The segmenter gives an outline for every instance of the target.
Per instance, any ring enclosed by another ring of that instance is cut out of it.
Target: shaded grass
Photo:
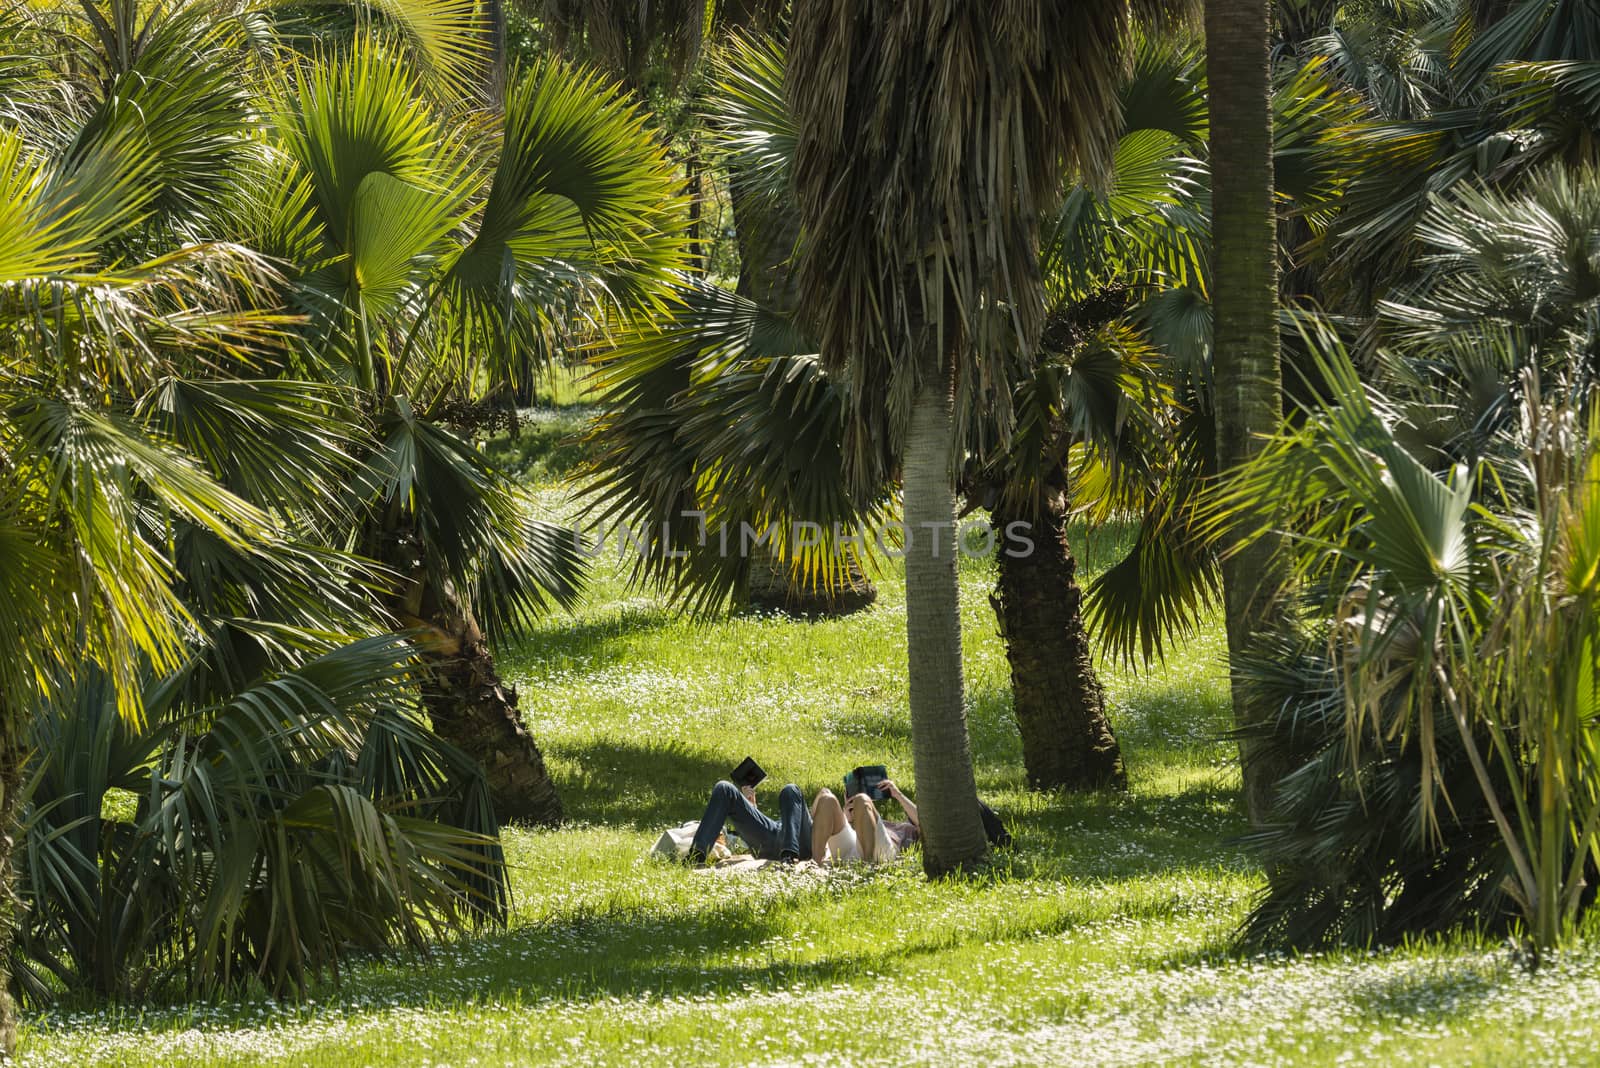
[[[587,448],[582,437],[597,409],[582,402],[557,406],[537,407],[519,413],[520,427],[516,436],[502,433],[483,442],[483,452],[490,464],[526,481],[538,484],[555,482],[575,469],[584,457]]]
[[[912,794],[899,577],[884,576],[878,606],[846,619],[807,623],[759,613],[694,624],[603,574],[575,618],[551,618],[502,659],[574,821],[562,831],[509,830],[505,840],[517,895],[510,930],[463,938],[426,959],[370,960],[302,1005],[261,1001],[41,1014],[27,1023],[24,1064],[227,1064],[368,1065],[553,1063],[1188,1064],[1594,1063],[1600,957],[1581,949],[1530,978],[1497,949],[1462,940],[1379,955],[1237,959],[1227,943],[1261,877],[1234,839],[1243,830],[1227,726],[1220,629],[1213,624],[1147,675],[1107,668],[1106,681],[1133,785],[1126,795],[1040,796],[1024,790],[1003,654],[986,599],[991,571],[978,561],[961,570],[970,724],[982,792],[1012,822],[1018,842],[983,875],[928,883],[911,862],[878,872],[771,872],[739,879],[653,862],[643,854],[663,826],[696,816],[710,784],[748,752],[772,772],[768,791],[791,779],[811,793],[862,761],[884,762]],[[1091,546],[1084,554],[1090,570],[1106,556]]]

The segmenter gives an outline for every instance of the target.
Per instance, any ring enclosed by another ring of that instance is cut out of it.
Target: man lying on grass
[[[829,789],[821,790],[808,810],[801,789],[791,782],[779,792],[777,820],[757,808],[755,787],[766,775],[749,757],[734,772],[732,778],[715,784],[686,858],[692,863],[704,863],[726,823],[732,822],[735,832],[749,844],[755,857],[787,864],[806,858],[821,864],[855,860],[886,864],[920,836],[915,807],[892,782],[880,776],[853,789],[857,772],[846,778],[847,801],[843,805]],[[881,820],[873,796],[895,798],[906,812],[908,822]]]

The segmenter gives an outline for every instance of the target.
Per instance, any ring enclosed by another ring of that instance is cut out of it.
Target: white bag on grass
[[[679,859],[687,855],[699,826],[699,821],[689,821],[677,827],[669,828],[664,832],[651,850],[651,855],[670,860]]]
[[[650,851],[651,856],[669,860],[680,860],[687,855],[700,825],[699,821],[689,821],[677,827],[667,828]],[[710,858],[712,862],[726,858],[731,855],[720,835],[718,839],[713,845]]]

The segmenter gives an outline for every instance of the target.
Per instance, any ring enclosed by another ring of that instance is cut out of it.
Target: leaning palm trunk
[[[492,654],[472,614],[453,593],[418,580],[404,604],[404,616],[425,623],[430,636],[424,656],[429,672],[423,700],[438,735],[477,760],[483,768],[495,810],[499,820],[555,825],[564,817],[561,802],[547,771],[542,755],[518,714],[516,692],[499,677]]]
[[[1083,594],[1075,580],[1076,564],[1065,531],[1065,501],[1056,494],[1031,525],[1032,550],[1015,555],[1003,548],[998,555],[997,589],[991,599],[1004,640],[1011,671],[1014,709],[1022,741],[1024,763],[1031,788],[1089,790],[1127,787],[1127,778],[1119,747],[1106,714],[1104,691],[1095,671],[1092,650],[1082,613]],[[997,512],[993,525],[1007,531],[1012,518]]]
[[[943,384],[924,384],[913,402],[904,445],[904,520],[908,534],[905,559],[908,661],[913,753],[924,842],[924,868],[931,877],[976,864],[986,854],[987,844],[979,812],[964,704],[952,450],[955,437],[950,380],[946,376]]]
[[[1276,249],[1268,45],[1270,6],[1266,0],[1207,0],[1205,14],[1211,130],[1228,132],[1211,143],[1213,222],[1213,372],[1218,471],[1231,472],[1260,452],[1264,436],[1276,430],[1281,412],[1276,312]],[[1259,632],[1273,627],[1283,571],[1277,538],[1261,537],[1243,547],[1227,546],[1222,565],[1226,626],[1231,662],[1241,661]],[[1264,749],[1253,741],[1271,721],[1273,709],[1257,707],[1250,690],[1235,673],[1233,687],[1234,721],[1242,731],[1241,752],[1246,802],[1253,824],[1267,819],[1275,787],[1287,768],[1268,766]]]

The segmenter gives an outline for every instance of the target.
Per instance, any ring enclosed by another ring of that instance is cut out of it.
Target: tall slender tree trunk
[[[1218,469],[1224,475],[1260,451],[1262,436],[1276,428],[1282,410],[1276,314],[1277,277],[1269,65],[1270,4],[1265,0],[1206,0],[1205,17],[1210,114],[1213,220],[1213,373]],[[1236,661],[1258,632],[1276,626],[1284,573],[1276,539],[1263,538],[1236,552],[1230,543],[1223,567],[1224,602],[1230,655]],[[1258,704],[1236,676],[1233,683],[1234,720],[1242,730],[1241,753],[1246,801],[1252,822],[1266,820],[1275,786],[1285,769],[1269,765],[1249,732],[1268,729],[1274,711]]]
[[[414,583],[403,608],[410,621],[426,623],[430,637],[423,652],[431,674],[424,688],[424,701],[436,733],[465,752],[482,764],[497,816],[502,820],[554,825],[563,819],[562,805],[539,749],[518,714],[516,692],[499,677],[493,657],[476,622],[454,594],[421,580]]]
[[[487,0],[485,24],[485,52],[483,93],[488,103],[495,105],[503,102],[506,85],[506,18],[503,0]]]
[[[1076,562],[1066,535],[1066,501],[1055,494],[1043,515],[1030,520],[1032,551],[1013,556],[1003,544],[998,554],[997,587],[991,599],[1005,644],[1011,671],[1014,709],[1022,741],[1024,762],[1029,783],[1033,789],[1089,790],[1126,788],[1127,778],[1119,746],[1106,713],[1104,691],[1095,671],[1092,648],[1082,615],[1083,594],[1075,580]],[[993,526],[1004,532],[1013,518],[997,511]]]
[[[15,849],[17,808],[22,785],[23,752],[16,739],[24,727],[12,708],[0,699],[0,1054],[9,1063],[15,1053],[18,1027],[18,1012],[11,990],[10,960],[17,922],[13,857]]]
[[[691,272],[702,275],[706,274],[708,267],[703,238],[703,170],[697,139],[691,136],[685,162],[686,182],[688,189],[688,223],[687,236],[688,268]]]
[[[924,842],[924,866],[928,875],[937,876],[978,863],[986,855],[987,843],[980,817],[965,713],[955,523],[953,378],[949,371],[922,386],[913,402],[904,445],[903,474],[907,633],[910,711],[919,816]]]

